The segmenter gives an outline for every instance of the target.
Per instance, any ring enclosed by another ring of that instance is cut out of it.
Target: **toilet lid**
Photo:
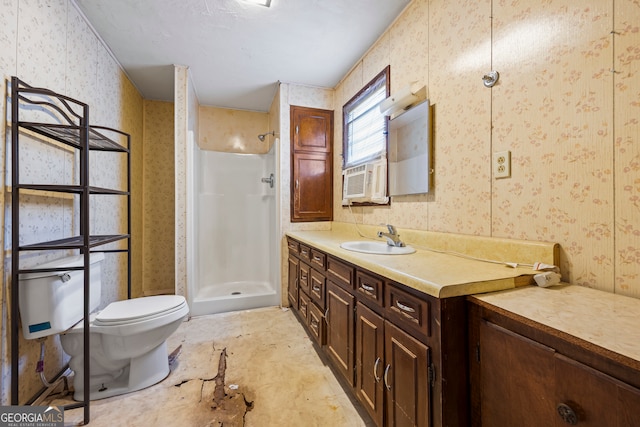
[[[175,295],[161,295],[157,296],[144,297],[114,302],[110,304],[96,316],[96,321],[103,324],[109,323],[138,320],[176,309],[176,308],[186,304],[184,297]]]

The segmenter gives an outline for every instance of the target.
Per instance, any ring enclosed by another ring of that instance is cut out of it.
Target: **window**
[[[370,82],[343,107],[343,168],[354,166],[387,155],[387,118],[379,111],[379,104],[389,96],[389,75],[390,67],[388,66]]]

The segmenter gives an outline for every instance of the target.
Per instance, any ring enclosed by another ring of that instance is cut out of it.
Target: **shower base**
[[[202,286],[193,300],[190,307],[192,316],[196,316],[249,309],[254,308],[279,305],[279,299],[277,294],[272,285],[267,282],[228,282]]]

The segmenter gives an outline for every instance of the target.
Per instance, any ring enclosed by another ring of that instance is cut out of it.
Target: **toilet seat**
[[[112,335],[127,336],[149,331],[187,316],[189,312],[189,308],[184,297],[176,295],[160,295],[113,302],[100,312],[90,315],[90,328],[92,332]],[[65,333],[82,333],[85,324],[81,321]]]
[[[186,300],[182,296],[170,295],[158,295],[114,302],[97,314],[93,323],[96,326],[118,326],[152,319],[169,314],[175,311],[179,311],[186,304]]]

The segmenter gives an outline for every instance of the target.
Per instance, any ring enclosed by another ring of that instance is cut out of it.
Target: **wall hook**
[[[489,88],[494,86],[497,82],[499,78],[499,74],[497,71],[493,70],[483,76],[482,78],[484,86]]]

